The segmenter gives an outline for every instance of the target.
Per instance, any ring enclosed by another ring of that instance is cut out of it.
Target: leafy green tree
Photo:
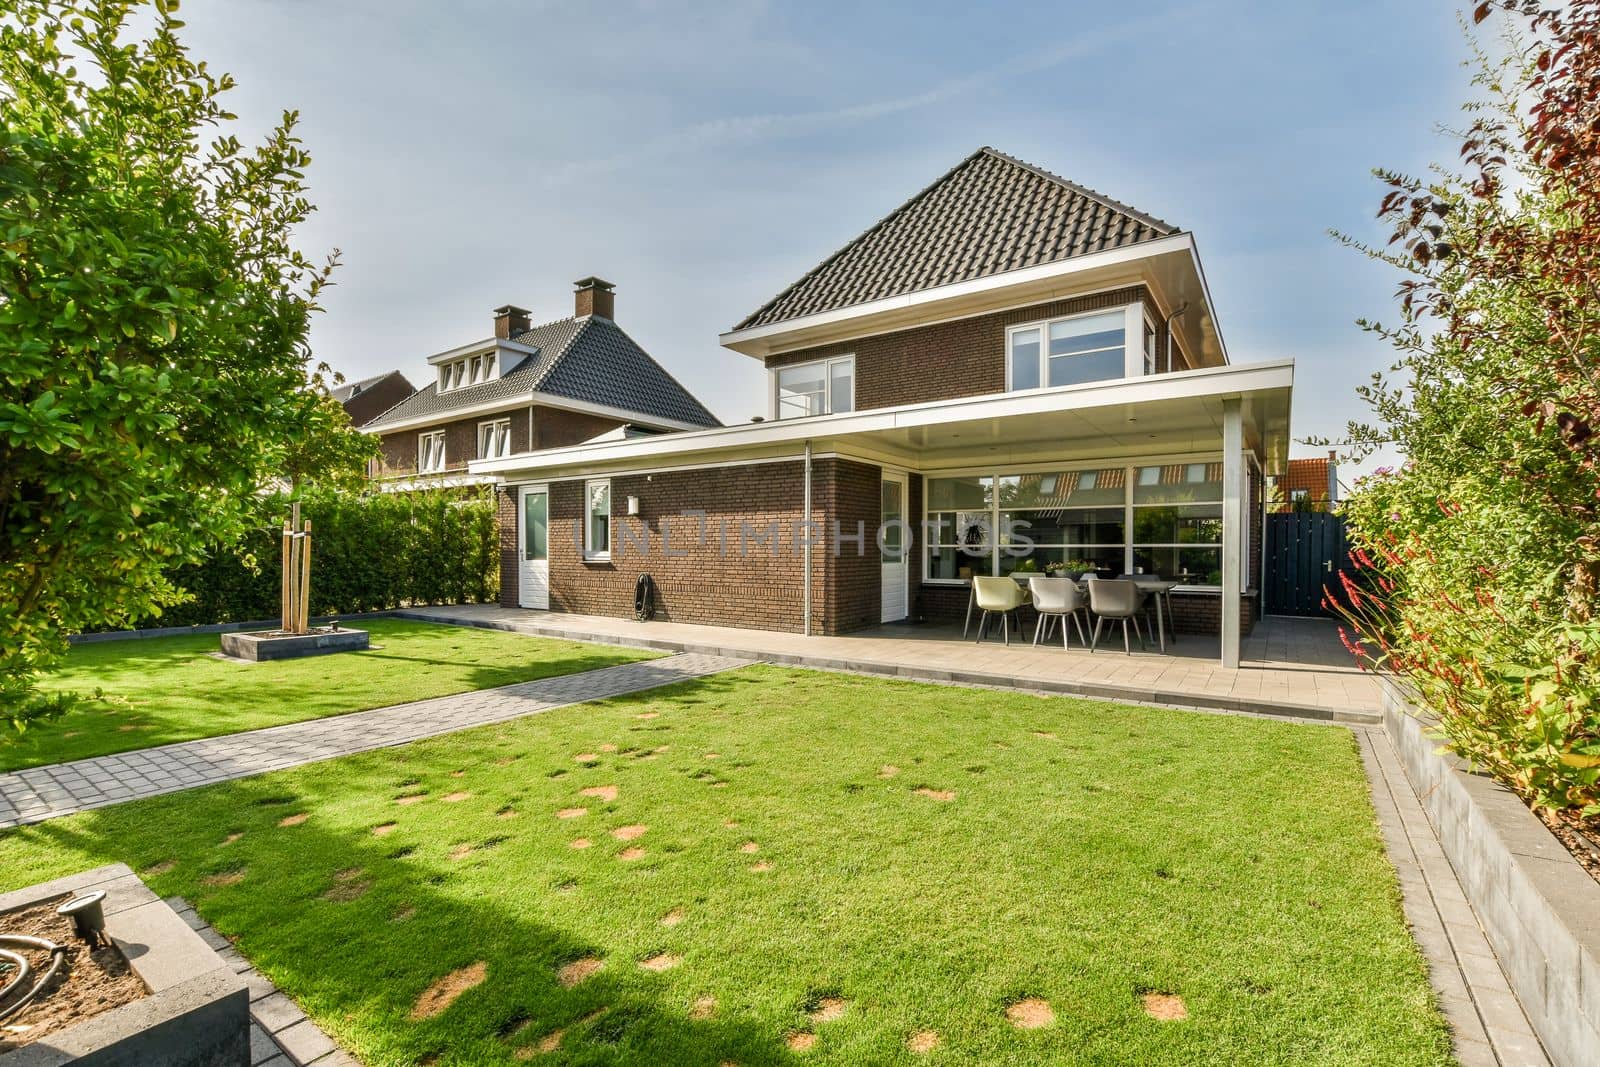
[[[331,395],[319,389],[300,395],[302,430],[287,450],[277,471],[293,493],[308,484],[355,491],[367,483],[367,463],[378,456],[380,450],[378,438],[374,435],[361,433],[352,426],[347,412]]]
[[[1408,681],[1432,710],[1452,748],[1499,776],[1539,808],[1580,818],[1600,815],[1600,426],[1600,0],[1573,0],[1556,9],[1510,0],[1479,5],[1473,18],[1480,23],[1498,9],[1507,17],[1505,49],[1477,55],[1480,98],[1467,106],[1458,172],[1439,166],[1429,182],[1380,171],[1389,188],[1378,213],[1395,227],[1389,248],[1366,250],[1403,270],[1398,326],[1369,325],[1395,344],[1398,379],[1377,378],[1363,390],[1377,422],[1350,427],[1358,448],[1392,441],[1407,458],[1403,466],[1364,480],[1344,506],[1364,575],[1344,590],[1364,655]]]
[[[292,111],[254,148],[240,144],[221,99],[234,83],[190,56],[180,40],[175,0],[156,0],[152,8],[125,0],[9,0],[0,10],[0,656],[0,713],[19,726],[57,708],[33,683],[64,654],[67,634],[158,612],[184,596],[167,575],[237,537],[252,520],[261,489],[282,479],[293,455],[307,468],[326,469],[304,457],[339,451],[338,429],[316,400],[324,369],[310,365],[308,323],[337,257],[314,263],[294,245],[294,232],[312,210],[302,177],[310,157],[295,136]],[[308,447],[307,434],[336,434],[332,445]]]

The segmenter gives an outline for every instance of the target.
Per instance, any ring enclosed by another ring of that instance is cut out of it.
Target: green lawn
[[[214,634],[104,642],[73,647],[64,670],[48,679],[47,688],[104,692],[114,700],[94,703],[19,736],[8,729],[0,740],[0,770],[12,770],[309,719],[598,668],[654,657],[655,653],[406,620],[374,619],[364,624],[376,649],[271,663],[249,664],[218,659],[219,637]]]
[[[1353,737],[1340,729],[755,666],[627,698],[568,708],[430,741],[61,819],[0,836],[0,889],[119,859],[142,871],[160,894],[180,894],[368,1064],[538,1062],[598,1064],[840,1063],[1447,1064],[1450,1049],[1382,851]],[[1007,1021],[1008,1008],[1031,998],[1047,1005],[1054,1021],[1026,1031]],[[1148,993],[1179,996],[1189,1017],[1159,1022],[1143,1010]],[[471,987],[434,1015],[429,987],[457,971]],[[587,959],[600,969],[568,988],[562,968]],[[614,799],[583,793],[614,785]]]

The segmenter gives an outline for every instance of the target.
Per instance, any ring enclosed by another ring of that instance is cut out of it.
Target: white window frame
[[[510,429],[511,421],[509,417],[480,421],[478,425],[478,459],[504,458],[511,455]],[[492,435],[489,440],[491,447],[486,451],[485,444],[485,427],[490,428],[491,434],[498,433],[499,448],[492,447],[496,439]]]
[[[446,436],[444,430],[429,430],[418,433],[417,454],[417,469],[419,474],[440,473],[446,469]],[[437,460],[435,464],[424,466],[424,458],[427,453],[427,443],[431,440],[437,440]]]
[[[1153,320],[1147,312],[1141,307],[1140,319],[1142,328],[1140,333],[1141,339],[1141,376],[1152,376],[1161,373],[1159,337]]]
[[[1216,546],[1184,544],[1160,545],[1134,541],[1135,508],[1167,506],[1163,505],[1137,505],[1133,503],[1134,485],[1139,469],[1144,467],[1215,463],[1224,461],[1220,452],[1205,452],[1149,456],[1131,460],[1124,457],[1114,457],[1098,461],[1078,460],[1061,463],[1041,463],[923,470],[922,515],[923,531],[931,519],[929,481],[934,479],[973,476],[991,478],[1039,473],[1055,473],[1071,476],[1113,468],[1125,469],[1123,509],[1124,513],[1123,572],[1133,572],[1135,547],[1180,547],[1208,548]],[[990,509],[990,529],[996,532],[989,554],[991,571],[998,570],[1000,552],[1004,550],[998,535],[999,513],[1004,510],[994,493]],[[919,584],[942,586],[967,586],[971,579],[955,578],[931,578],[924,575]],[[1192,584],[1178,587],[1178,592],[1220,593],[1221,585]],[[919,547],[925,554],[932,541]]]
[[[584,559],[590,561],[608,561],[611,557],[612,533],[612,500],[610,479],[591,479],[584,482],[584,515],[583,520],[584,542]],[[606,491],[606,506],[607,516],[605,549],[601,550],[593,549],[594,533],[592,522],[595,514],[592,508],[593,490],[599,486],[604,486]]]
[[[438,391],[442,393],[488,382],[496,378],[497,360],[497,349],[462,358],[454,359],[438,365]]]
[[[1144,377],[1143,328],[1146,322],[1143,301],[1135,301],[1120,307],[1102,308],[1016,324],[1006,328],[1004,342],[1005,378],[1006,392],[1030,391],[1063,387],[1048,385],[1049,343],[1049,327],[1065,322],[1096,316],[1104,316],[1120,311],[1124,314],[1124,378]],[[1038,377],[1039,385],[1020,389],[1013,384],[1013,361],[1012,357],[1013,335],[1031,330],[1039,330]],[[1130,338],[1136,339],[1136,343],[1130,343]]]
[[[856,411],[856,376],[855,355],[851,353],[842,355],[784,365],[769,369],[769,414],[772,421],[810,417],[817,415],[833,414],[831,393],[832,371],[835,365],[846,364],[850,365],[850,412]],[[824,410],[808,415],[783,415],[780,402],[779,373],[807,367],[821,367],[823,380],[822,402]]]

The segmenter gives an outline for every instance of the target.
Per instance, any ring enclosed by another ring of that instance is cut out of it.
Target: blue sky
[[[352,379],[398,366],[420,383],[426,355],[489,334],[491,307],[518,302],[540,321],[571,314],[570,281],[594,273],[617,283],[617,321],[727,422],[764,412],[759,364],[718,347],[716,335],[980,145],[990,144],[1194,231],[1233,361],[1296,358],[1295,436],[1336,434],[1363,410],[1352,388],[1389,362],[1386,348],[1352,324],[1359,315],[1393,319],[1395,275],[1334,243],[1328,228],[1381,239],[1373,214],[1381,191],[1368,172],[1377,164],[1415,172],[1454,153],[1435,128],[1455,119],[1467,85],[1455,7],[1441,2],[1087,4],[806,4],[273,2],[220,0],[184,6],[194,51],[239,79],[233,109],[254,129],[288,106],[301,110],[318,213],[303,234],[308,251],[342,248],[344,263],[313,336],[318,355]]]

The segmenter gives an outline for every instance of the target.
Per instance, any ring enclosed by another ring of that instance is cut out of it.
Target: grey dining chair
[[[1029,579],[1034,609],[1038,614],[1033,643],[1037,647],[1042,634],[1048,638],[1050,624],[1058,620],[1061,626],[1063,649],[1070,648],[1067,622],[1069,618],[1079,633],[1080,643],[1085,646],[1089,644],[1080,614],[1085,608],[1084,598],[1076,581],[1070,578],[1034,576]]]
[[[1123,579],[1109,580],[1092,578],[1087,581],[1091,612],[1097,617],[1090,643],[1090,652],[1095,650],[1104,623],[1108,619],[1121,621],[1124,635],[1125,653],[1132,655],[1128,634],[1128,626],[1131,620],[1135,634],[1139,637],[1142,652],[1146,648],[1138,617],[1144,597],[1135,582]]]

